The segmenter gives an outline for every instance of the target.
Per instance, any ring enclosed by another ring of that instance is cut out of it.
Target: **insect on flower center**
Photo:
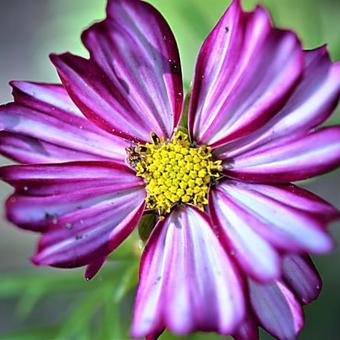
[[[213,179],[220,176],[218,172],[222,170],[221,161],[213,160],[211,149],[206,146],[200,146],[196,147],[192,145],[187,134],[182,131],[177,130],[171,140],[165,142],[163,138],[158,138],[153,132],[151,135],[151,142],[144,145],[140,144],[128,148],[128,161],[137,170],[137,176],[144,178],[146,184],[147,194],[146,200],[148,209],[154,209],[158,211],[159,215],[164,216],[165,213],[169,213],[172,206],[179,203],[190,203],[202,210],[208,202],[207,197],[209,186]]]

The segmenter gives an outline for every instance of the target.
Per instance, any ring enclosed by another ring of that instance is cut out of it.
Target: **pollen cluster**
[[[142,145],[138,145],[135,150],[138,156],[134,165],[137,172],[137,176],[143,177],[146,183],[147,195],[146,201],[148,209],[156,209],[161,217],[166,213],[170,212],[171,207],[178,203],[190,203],[202,210],[207,203],[207,195],[210,184],[213,178],[219,177],[219,173],[222,169],[221,162],[213,160],[211,149],[206,146],[200,146],[196,147],[191,144],[188,135],[182,131],[178,130],[170,140],[166,142],[153,134],[151,136],[152,142]]]

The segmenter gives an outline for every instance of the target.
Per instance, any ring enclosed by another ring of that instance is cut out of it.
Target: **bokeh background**
[[[135,267],[130,272],[126,272],[126,260],[122,251],[122,262],[112,263],[91,283],[84,282],[81,271],[77,270],[67,272],[43,268],[33,268],[29,261],[36,239],[34,235],[17,230],[5,220],[2,206],[11,189],[4,184],[0,184],[1,217],[0,222],[0,339],[126,339],[126,326],[129,322],[133,290]],[[79,40],[80,32],[94,21],[104,18],[105,0],[0,0],[0,102],[4,103],[11,100],[9,79],[55,82],[59,80],[47,57],[50,52],[62,52],[68,50],[78,54],[87,55]],[[295,29],[307,48],[313,48],[327,42],[333,60],[340,60],[340,0],[267,0],[262,1],[270,10],[277,26]],[[190,85],[195,59],[199,48],[205,37],[229,4],[229,0],[150,0],[164,15],[175,33],[181,53],[185,83]],[[340,338],[340,248],[331,254],[314,259],[323,278],[324,284],[320,298],[305,309],[306,315],[306,325],[300,336],[301,339],[316,339],[333,340]],[[336,207],[340,209],[340,169],[315,180],[301,184],[332,202]],[[331,232],[338,244],[340,240],[340,223],[331,225]],[[255,6],[256,0],[243,0],[244,6],[249,9]],[[213,339],[219,337],[198,334],[191,337],[197,339]],[[340,123],[339,109],[328,123]],[[124,284],[119,283],[116,277],[125,277]],[[10,164],[5,158],[0,158],[1,164]],[[163,339],[174,338],[169,334],[164,334]]]

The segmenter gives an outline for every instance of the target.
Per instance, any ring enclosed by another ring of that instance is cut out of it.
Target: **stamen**
[[[151,143],[128,148],[128,160],[137,172],[137,176],[144,178],[148,195],[146,199],[148,209],[156,209],[161,217],[168,213],[175,204],[186,203],[193,204],[203,211],[205,206],[208,202],[207,197],[209,186],[213,179],[220,176],[219,172],[222,171],[221,160],[215,161],[212,156],[211,149],[206,146],[201,146],[195,147],[191,145],[188,135],[182,131],[177,130],[171,140],[166,142],[155,134],[151,132]]]

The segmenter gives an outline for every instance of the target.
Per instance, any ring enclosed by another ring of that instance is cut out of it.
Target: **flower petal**
[[[319,295],[321,290],[322,282],[320,276],[312,262],[307,256],[289,255],[284,258],[283,267],[283,275],[284,279],[287,283],[293,290],[299,299],[305,304],[309,303],[316,299]]]
[[[216,331],[222,334],[230,334],[238,325],[244,316],[244,301],[242,288],[239,276],[233,264],[220,244],[212,229],[206,215],[191,207],[181,207],[174,211],[157,225],[148,242],[142,258],[140,276],[140,282],[137,294],[132,327],[132,336],[141,337],[151,333],[161,324],[176,334],[187,334],[195,330]]]
[[[228,250],[235,258],[246,273],[250,276],[259,281],[266,282],[276,279],[280,276],[280,269],[281,265],[279,256],[277,252],[266,240],[256,233],[256,228],[252,228],[259,222],[254,215],[241,206],[232,196],[228,195],[228,186],[220,185],[210,191],[209,202],[209,209],[213,220],[218,229],[218,235]]]
[[[1,176],[7,181],[16,187],[17,193],[8,199],[7,206],[7,214],[10,220],[20,227],[42,232],[37,253],[32,260],[36,265],[47,265],[59,267],[76,267],[84,265],[89,265],[86,275],[89,278],[93,276],[103,262],[105,257],[119,245],[132,231],[139,221],[144,210],[146,194],[143,181],[134,175],[133,171],[125,166],[108,162],[78,162],[53,165],[19,166],[6,167],[1,170]]]
[[[150,141],[150,132],[154,132],[159,136],[170,137],[180,118],[183,101],[183,93],[179,55],[175,39],[168,25],[160,13],[149,4],[141,1],[117,0],[108,2],[107,12],[108,18],[104,21],[94,25],[83,34],[83,41],[90,52],[90,61],[66,54],[58,56],[53,55],[52,59],[66,88],[87,117],[107,130],[115,134],[131,139],[146,141]]]
[[[77,160],[96,160],[109,159],[124,163],[125,155],[125,149],[128,143],[100,129],[85,118],[68,96],[64,88],[60,85],[20,82],[12,82],[15,103],[11,103],[0,107],[0,151],[10,158],[25,163],[44,163],[63,162]]]
[[[320,175],[330,171],[340,166],[340,126],[335,126],[318,130],[302,137],[279,139],[273,142],[234,158],[231,163],[224,162],[225,173],[230,177],[253,182],[270,183],[284,183],[301,180]]]
[[[67,213],[56,219],[56,225],[51,228],[42,237],[39,242],[38,251],[32,260],[35,264],[59,267],[76,267],[85,265],[93,262],[93,258],[96,258],[108,255],[128,237],[138,223],[143,213],[145,204],[145,193],[143,189],[138,189],[134,190],[118,190],[110,195],[111,197],[98,203],[94,202],[90,207],[81,207],[79,210]]]
[[[233,201],[233,209],[237,209],[239,216],[236,218],[244,224],[248,224],[253,230],[257,234],[279,249],[288,250],[292,252],[301,252],[324,253],[330,251],[333,245],[332,240],[325,230],[327,224],[331,219],[329,214],[338,213],[328,205],[328,211],[325,201],[318,202],[315,197],[308,199],[308,195],[302,196],[297,193],[287,190],[286,186],[275,186],[242,183],[230,180],[227,180],[220,183],[216,189],[219,193],[219,197],[228,198],[228,203]],[[319,211],[315,214],[307,209],[314,206],[318,207]],[[306,208],[298,207],[302,202],[306,202]],[[228,212],[234,216],[231,208],[229,207]],[[215,208],[216,197],[213,202],[213,208]],[[218,208],[222,210],[222,205]]]
[[[106,254],[105,256],[100,256],[93,261],[88,264],[85,273],[85,279],[87,280],[91,280],[98,272],[101,268],[105,262],[107,258]]]
[[[40,163],[42,164],[74,161],[103,159],[102,156],[91,154],[78,150],[74,150],[61,146],[56,145],[37,138],[28,136],[17,132],[12,133],[8,133],[4,131],[0,131],[0,153],[8,158],[23,164],[33,164]]]
[[[9,198],[7,205],[7,215],[12,222],[23,228],[39,231],[44,233],[39,243],[38,251],[32,260],[35,264],[62,267],[75,267],[90,264],[89,273],[94,273],[95,261],[107,255],[119,245],[131,232],[137,224],[144,210],[146,194],[142,180],[134,175],[133,171],[125,166],[107,162],[78,162],[53,165],[21,166],[6,167],[1,169],[1,177],[16,187],[18,193]]]
[[[10,166],[1,168],[0,173],[1,178],[16,187],[16,193],[7,201],[7,215],[10,221],[23,228],[42,231],[52,222],[57,225],[56,218],[65,214],[94,206],[102,201],[109,206],[109,202],[113,201],[123,194],[127,195],[135,190],[139,192],[143,187],[143,181],[134,175],[133,171],[125,166],[109,162],[76,162],[52,165]],[[135,196],[143,196],[143,193]]]
[[[287,205],[303,211],[317,218],[322,222],[327,223],[340,218],[340,211],[326,201],[314,194],[304,189],[292,184],[278,185],[267,185],[255,184],[257,185],[243,183],[243,187],[246,189],[258,191],[264,195]]]
[[[317,49],[304,52],[304,75],[302,80],[283,108],[269,121],[263,126],[249,135],[234,142],[230,143],[215,151],[216,155],[219,159],[227,160],[266,144],[278,139],[297,134],[298,133],[303,134],[316,127],[327,119],[337,105],[339,98],[340,76],[340,63],[333,64],[329,57],[326,47],[322,47]]]
[[[292,292],[281,282],[276,282],[272,284],[262,285],[249,280],[249,288],[250,300],[255,314],[263,327],[271,334],[275,337],[282,340],[294,340],[302,328],[304,322],[303,315],[303,311],[299,303]]]
[[[10,84],[13,89],[12,93],[15,101],[18,104],[29,107],[50,115],[56,115],[52,112],[59,110],[60,115],[67,121],[66,113],[70,116],[69,119],[74,118],[74,116],[84,118],[83,114],[79,110],[69,96],[67,92],[61,84],[42,83],[22,81],[11,81]]]
[[[210,145],[216,147],[254,131],[268,121],[282,106],[288,98],[302,75],[303,67],[303,56],[300,44],[294,33],[273,28],[268,13],[261,7],[257,7],[252,13],[246,13],[241,9],[239,1],[235,0],[230,6],[206,40],[200,50],[196,66],[195,77],[189,112],[189,126],[191,135],[196,142]]]
[[[145,337],[145,340],[158,340],[160,336],[161,336],[165,329],[162,326],[160,329],[155,331],[155,332],[150,334]]]
[[[237,340],[258,340],[259,338],[259,334],[257,325],[251,316],[248,315],[236,332],[233,335],[234,339]]]

